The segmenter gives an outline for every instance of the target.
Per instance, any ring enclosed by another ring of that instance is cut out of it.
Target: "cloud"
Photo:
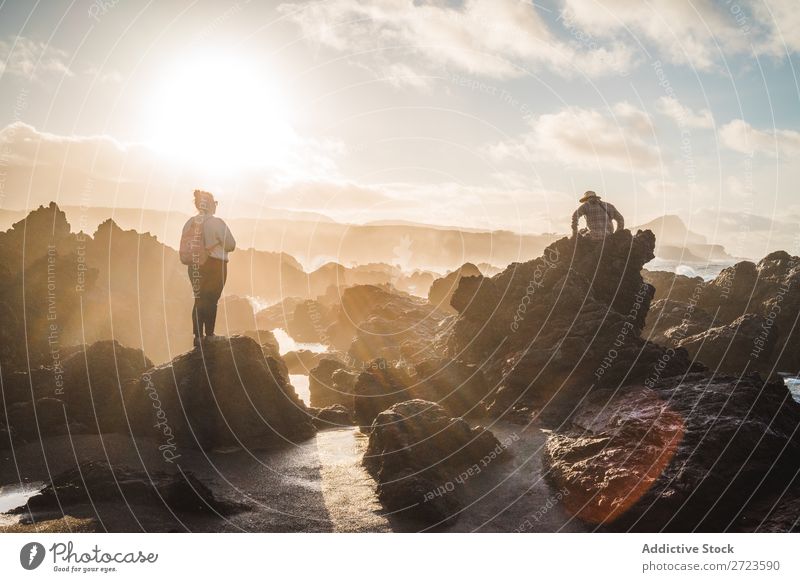
[[[389,66],[403,53],[413,52],[418,58],[418,66],[447,66],[472,74],[498,78],[509,78],[523,75],[522,67],[547,67],[561,74],[572,75],[581,72],[592,76],[618,72],[627,68],[633,60],[633,51],[619,43],[610,42],[605,46],[588,48],[577,42],[563,42],[553,34],[532,3],[515,0],[467,0],[457,6],[441,3],[406,0],[382,0],[371,2],[356,0],[330,0],[325,2],[280,5],[280,10],[301,27],[302,32],[309,40],[342,52],[358,53],[361,61],[369,54],[379,63]]]
[[[88,202],[101,205],[115,205],[124,207],[165,206],[176,196],[183,197],[201,184],[210,189],[217,189],[232,196],[259,197],[268,192],[280,191],[296,181],[296,175],[308,180],[332,180],[339,174],[332,156],[343,150],[338,142],[297,138],[286,160],[286,167],[246,167],[226,176],[215,168],[166,158],[144,144],[120,142],[106,135],[84,136],[63,136],[41,131],[23,122],[15,122],[0,130],[0,196],[10,208],[24,208],[54,200],[67,204],[77,205],[88,201],[81,199],[89,189],[94,198]]]
[[[709,129],[714,127],[714,121],[713,116],[710,110],[706,109],[696,112],[687,107],[683,106],[676,98],[664,96],[658,99],[656,103],[656,110],[660,113],[674,120],[681,128],[694,128]]]
[[[684,64],[703,70],[709,70],[717,66],[722,53],[733,54],[750,53],[752,40],[747,36],[759,34],[763,27],[757,26],[747,7],[756,3],[743,0],[736,3],[716,2],[712,0],[673,0],[661,2],[642,2],[638,0],[565,0],[565,15],[584,29],[598,35],[615,38],[623,34],[630,37],[630,41],[655,46],[658,58],[662,58],[676,64]]]
[[[766,31],[758,41],[757,52],[777,56],[782,56],[800,51],[800,11],[796,0],[771,0],[767,2],[753,2],[751,11],[753,20],[759,22]],[[746,14],[743,26],[748,26]]]
[[[67,64],[68,56],[66,52],[41,42],[26,38],[18,35],[7,41],[0,41],[0,78],[6,74],[24,77],[33,80],[40,80],[48,74],[52,74],[64,76],[73,76],[74,74]]]
[[[608,112],[576,107],[568,107],[556,113],[542,115],[530,121],[531,129],[522,139],[514,142],[501,142],[490,147],[488,152],[494,159],[515,158],[530,162],[544,161],[596,170],[614,170],[626,172],[651,169],[657,166],[660,157],[658,148],[650,142],[653,135],[652,122],[647,114],[626,102],[615,104]]]
[[[789,157],[794,157],[800,155],[800,132],[792,130],[780,130],[768,131],[755,129],[748,123],[740,119],[735,119],[720,128],[719,136],[723,144],[730,149],[752,156],[757,153],[761,153],[773,156],[783,155]]]

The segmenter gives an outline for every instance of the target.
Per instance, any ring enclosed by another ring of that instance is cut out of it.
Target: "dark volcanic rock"
[[[175,475],[158,472],[131,469],[127,467],[111,466],[107,462],[89,461],[58,475],[38,494],[30,498],[26,504],[11,511],[12,514],[33,514],[34,522],[70,514],[75,506],[92,505],[99,503],[117,503],[128,506],[150,507],[139,511],[170,511],[178,513],[206,513],[214,515],[227,515],[246,509],[246,505],[219,497],[190,472]]]
[[[422,299],[398,292],[392,289],[370,285],[363,285],[344,289],[335,323],[328,328],[327,335],[336,348],[347,353],[358,364],[364,364],[378,358],[396,362],[406,355],[416,359],[431,358],[439,353],[436,340],[449,316]]]
[[[139,384],[126,400],[129,411],[136,413],[138,434],[158,438],[160,432],[167,441],[173,436],[176,443],[183,446],[209,448],[240,445],[256,447],[278,442],[296,442],[312,436],[314,432],[305,406],[294,391],[284,373],[280,362],[264,355],[260,346],[251,338],[236,336],[218,342],[204,343],[202,347],[177,357],[169,364],[152,369],[141,377]]]
[[[299,342],[307,342],[311,343],[322,342],[326,340],[326,335],[325,330],[332,322],[332,317],[327,307],[318,301],[310,300],[306,300],[296,306],[288,326],[287,332],[294,339]]]
[[[413,382],[411,377],[403,366],[394,366],[382,359],[376,359],[368,364],[365,370],[359,374],[354,387],[353,396],[353,407],[355,420],[360,427],[370,427],[378,414],[395,404],[409,399],[411,396],[408,390]]]
[[[482,372],[476,365],[454,360],[427,360],[416,364],[415,371],[414,385],[410,388],[410,392],[414,398],[431,401],[441,405],[453,416],[479,415],[485,412],[483,401],[489,394],[491,389]]]
[[[450,303],[452,297],[459,284],[460,280],[464,277],[481,276],[482,274],[478,267],[470,263],[465,263],[461,267],[441,278],[435,280],[430,287],[428,294],[428,301],[438,309],[453,313],[456,313]]]
[[[570,493],[565,499],[569,510],[587,522],[618,530],[653,531],[719,531],[738,528],[737,521],[747,506],[784,489],[800,467],[800,440],[795,432],[800,422],[800,408],[782,382],[764,383],[756,374],[741,379],[693,374],[683,380],[672,378],[652,390],[639,386],[627,386],[618,391],[597,391],[591,394],[572,417],[571,429],[549,436],[545,456],[550,467],[549,476],[559,488],[566,487]]]
[[[321,409],[310,409],[313,416],[313,423],[320,429],[353,426],[353,416],[351,410],[342,405],[339,404]]]
[[[716,372],[735,375],[764,368],[759,360],[762,353],[769,354],[773,352],[776,333],[766,333],[770,322],[762,316],[754,314],[745,314],[729,324],[711,328],[679,341],[677,345],[687,350],[689,354]]]
[[[499,385],[491,410],[501,415],[513,407],[528,404],[556,411],[564,404],[571,405],[591,388],[645,379],[654,373],[664,377],[685,372],[691,366],[687,354],[681,349],[668,358],[662,369],[655,370],[666,349],[640,339],[654,289],[644,282],[640,273],[642,266],[653,258],[654,237],[651,231],[641,231],[634,235],[625,229],[601,241],[565,237],[548,246],[542,257],[526,263],[514,264],[493,278],[463,277],[451,303],[460,312],[448,345],[449,354],[480,366],[491,385]]]
[[[692,297],[698,298],[704,287],[704,280],[700,277],[689,277],[671,272],[659,271],[651,271],[643,268],[642,273],[644,281],[653,286],[655,290],[653,301],[669,300],[685,303],[691,302]]]
[[[459,475],[488,458],[486,464],[503,454],[504,449],[491,432],[480,427],[472,428],[462,419],[451,418],[441,406],[422,400],[411,400],[396,404],[378,415],[373,425],[363,463],[366,468],[377,479],[379,499],[390,512],[403,510],[403,514],[421,519],[428,523],[436,523],[450,518],[461,506],[461,491],[455,488]]]
[[[50,436],[66,434],[68,425],[71,433],[130,433],[123,400],[125,394],[142,373],[152,365],[141,350],[123,347],[116,341],[108,340],[63,351],[65,358],[46,368],[33,369],[30,373],[18,372],[4,377],[3,396],[8,412],[8,422],[19,442],[29,442]]]
[[[340,404],[352,409],[352,384],[346,376],[337,376],[338,382],[334,380],[334,375],[339,371],[346,371],[346,365],[337,359],[327,357],[320,360],[317,366],[310,371],[309,380],[310,406],[318,408],[324,408]]]
[[[680,340],[708,330],[714,325],[714,319],[712,315],[689,303],[667,299],[656,300],[651,306],[647,318],[647,325],[642,334],[644,338],[660,345],[674,347]]]

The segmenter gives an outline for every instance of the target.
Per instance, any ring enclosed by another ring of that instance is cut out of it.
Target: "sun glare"
[[[260,165],[269,166],[279,164],[294,138],[288,115],[288,106],[268,74],[242,59],[233,57],[207,56],[181,62],[166,72],[154,95],[147,113],[150,127],[149,140],[152,146],[162,153],[203,166],[210,170],[226,170],[242,166]]]

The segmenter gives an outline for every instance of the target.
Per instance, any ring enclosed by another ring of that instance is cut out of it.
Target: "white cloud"
[[[714,127],[714,121],[712,113],[709,109],[704,109],[696,112],[689,108],[682,105],[676,98],[664,96],[658,99],[656,103],[656,110],[660,113],[674,120],[680,127],[709,129]]]
[[[546,161],[595,170],[614,170],[626,172],[652,169],[658,165],[660,156],[658,148],[651,143],[653,135],[652,124],[647,114],[624,101],[613,106],[610,112],[574,107],[568,107],[556,113],[542,115],[530,121],[531,131],[520,140],[513,142],[501,142],[490,147],[489,154],[495,159],[516,158],[528,161]]]
[[[0,41],[0,76],[11,75],[21,76],[30,79],[40,79],[47,74],[53,74],[67,76],[74,76],[67,63],[68,57],[66,52],[48,45],[42,42],[32,40],[25,37],[18,36],[6,41]]]
[[[658,57],[677,64],[686,64],[702,70],[712,69],[719,61],[720,51],[731,53],[742,53],[750,51],[750,42],[742,25],[738,22],[729,5],[711,0],[672,0],[661,2],[642,2],[638,0],[565,0],[565,13],[568,18],[593,34],[604,36],[617,37],[622,34],[630,35],[629,42],[656,46]],[[747,4],[744,0],[737,7]]]
[[[767,31],[758,42],[757,50],[761,53],[770,54],[774,56],[782,56],[800,51],[800,11],[796,0],[771,0],[767,2],[753,2],[751,11],[753,20],[758,22]],[[751,25],[745,19],[744,25]]]
[[[762,153],[773,156],[781,155],[792,157],[800,155],[800,132],[792,130],[782,130],[766,131],[753,128],[750,124],[740,119],[735,119],[720,128],[719,136],[723,144],[730,149],[749,155],[753,155],[757,153]]]
[[[610,42],[603,46],[586,49],[578,43],[564,43],[554,36],[532,3],[515,0],[466,0],[460,7],[409,0],[379,0],[371,2],[356,0],[331,0],[304,4],[284,4],[279,9],[300,26],[303,32],[310,40],[343,52],[359,53],[360,60],[369,52],[379,62],[390,63],[399,52],[414,52],[421,65],[448,66],[473,74],[499,78],[521,76],[521,67],[546,66],[561,74],[573,75],[579,72],[589,75],[616,73],[629,67],[633,59],[633,51],[619,43]]]

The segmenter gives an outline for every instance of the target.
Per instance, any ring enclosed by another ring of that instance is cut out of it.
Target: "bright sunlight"
[[[162,153],[203,166],[210,171],[224,171],[247,165],[260,165],[269,166],[279,164],[295,135],[289,122],[287,105],[268,72],[252,65],[244,59],[232,56],[208,55],[181,61],[166,71],[154,94],[147,113],[151,145]]]

